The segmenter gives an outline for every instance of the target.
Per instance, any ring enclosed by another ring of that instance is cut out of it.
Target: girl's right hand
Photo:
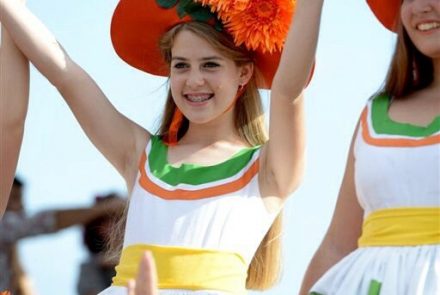
[[[136,280],[130,280],[128,284],[128,295],[158,295],[157,282],[157,275],[156,268],[153,256],[150,251],[146,251],[142,257],[139,267],[138,274]]]

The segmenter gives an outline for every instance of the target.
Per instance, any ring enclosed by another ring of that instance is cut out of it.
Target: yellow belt
[[[422,207],[418,208],[399,208],[378,210],[372,213],[364,220],[363,227],[363,231],[362,235],[358,241],[359,247],[374,246],[410,246],[436,244],[440,244],[440,207],[430,207],[426,208]]]
[[[247,275],[247,265],[242,257],[235,253],[211,250],[161,246],[140,244],[129,246],[123,249],[120,262],[116,269],[117,274],[113,279],[113,285],[118,286],[127,286],[128,280],[136,278],[140,260],[144,252],[148,250],[152,252],[157,268],[159,289],[213,290],[227,292],[234,294],[244,294]]]

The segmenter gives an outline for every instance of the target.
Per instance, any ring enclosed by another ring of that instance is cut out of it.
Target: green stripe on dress
[[[426,127],[422,126],[418,126],[407,123],[401,123],[394,121],[389,117],[390,97],[387,95],[378,95],[372,102],[372,107],[371,111],[372,119],[372,124],[374,131],[378,134],[400,135],[404,136],[417,137],[426,137],[434,134],[440,130],[440,116],[438,116]]]
[[[183,164],[179,167],[174,167],[169,164],[167,158],[168,152],[168,148],[158,136],[151,136],[151,149],[148,158],[148,164],[153,175],[169,185],[175,186],[182,183],[192,185],[199,185],[221,180],[234,176],[244,168],[249,162],[254,154],[259,148],[261,146],[257,146],[243,149],[226,161],[216,165],[210,166],[201,166],[193,164]]]

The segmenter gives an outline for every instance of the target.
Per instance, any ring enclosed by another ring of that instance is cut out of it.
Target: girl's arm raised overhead
[[[266,186],[262,186],[264,191],[280,196],[284,198],[297,188],[301,180],[304,168],[305,133],[304,104],[302,92],[308,82],[311,70],[313,66],[316,51],[323,0],[297,0],[296,11],[286,41],[278,69],[273,80],[271,95],[270,110],[269,140],[264,150],[262,170],[266,177]]]
[[[105,157],[112,163],[125,179],[130,188],[134,180],[137,161],[148,139],[148,132],[144,129],[124,116],[116,110],[90,76],[70,58],[46,27],[23,5],[16,0],[0,0],[0,20],[10,33],[18,47],[35,66],[60,92],[89,138]]]
[[[25,119],[28,105],[29,89],[29,62],[15,45],[5,28],[2,27],[1,32],[0,59],[0,195],[0,219],[4,212],[7,205],[16,168],[23,136]]]

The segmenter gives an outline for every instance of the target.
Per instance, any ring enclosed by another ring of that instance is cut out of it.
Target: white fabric
[[[380,294],[387,295],[440,295],[440,247],[437,245],[426,245],[428,246],[404,247],[371,247],[358,249],[347,256],[327,272],[311,290],[326,295],[366,295],[372,280],[376,280],[382,283]]]
[[[440,144],[415,147],[383,147],[371,145],[365,142],[362,136],[362,127],[360,127],[354,146],[355,164],[355,184],[357,196],[366,216],[373,211],[380,209],[402,207],[434,207],[439,206],[440,200]],[[372,127],[371,116],[371,102],[369,102],[368,131],[376,138],[391,138],[391,136],[385,137],[385,134],[377,134]]]

